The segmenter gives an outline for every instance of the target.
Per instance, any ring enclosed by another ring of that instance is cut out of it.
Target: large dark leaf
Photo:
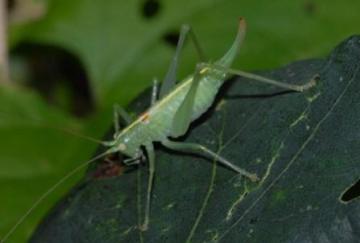
[[[360,165],[358,161],[360,117],[359,104],[360,79],[358,74],[360,59],[360,37],[356,36],[348,39],[335,49],[328,59],[298,62],[264,75],[290,82],[306,82],[316,73],[320,74],[321,80],[316,87],[303,93],[283,92],[279,89],[239,78],[224,90],[217,103],[190,131],[187,141],[195,141],[212,148],[238,165],[255,172],[262,178],[260,183],[254,184],[226,169],[202,158],[165,151],[160,148],[157,153],[157,170],[153,194],[150,229],[142,234],[138,229],[138,219],[144,217],[137,209],[143,208],[146,183],[146,166],[117,177],[96,180],[90,176],[58,205],[38,229],[31,242],[230,242],[359,242],[360,210],[358,198],[345,203],[340,200],[342,193],[359,179]],[[136,103],[135,107],[144,107],[148,102],[146,97]]]

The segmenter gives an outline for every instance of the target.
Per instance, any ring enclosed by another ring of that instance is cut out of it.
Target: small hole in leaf
[[[172,31],[167,33],[163,36],[163,40],[168,44],[174,47],[178,46],[177,45],[177,44],[179,37],[179,32],[177,31]]]
[[[57,46],[28,43],[23,42],[16,46],[10,53],[11,72],[11,79],[23,85],[34,89],[50,104],[61,108],[79,117],[84,117],[94,110],[94,106],[89,84],[85,69],[80,60],[77,56],[63,48]]]
[[[310,0],[309,0],[305,2],[303,8],[304,6],[305,13],[309,15],[310,16],[314,15],[316,13],[317,7],[315,2]]]
[[[161,6],[158,0],[145,0],[142,7],[142,13],[144,17],[149,19],[154,17],[159,13]]]
[[[348,203],[349,202],[360,196],[360,180],[359,180],[349,188],[343,193],[341,197],[341,201]]]

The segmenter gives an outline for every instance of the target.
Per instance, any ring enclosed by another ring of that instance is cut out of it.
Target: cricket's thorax
[[[157,102],[126,128],[116,137],[115,142],[119,148],[120,151],[123,152],[129,156],[134,157],[137,155],[140,147],[156,141],[162,141],[167,137],[171,137],[172,126],[174,117],[176,112],[183,101],[190,87],[192,80],[192,76],[190,76],[176,86],[173,91]],[[224,72],[205,67],[201,72],[202,76],[196,94],[192,117],[192,121],[196,119],[208,109],[213,102],[218,90],[223,83],[226,77]]]

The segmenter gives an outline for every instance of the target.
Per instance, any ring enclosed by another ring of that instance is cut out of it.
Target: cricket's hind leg
[[[213,159],[217,161],[221,164],[246,177],[252,181],[255,182],[259,180],[258,176],[254,173],[251,173],[242,168],[239,167],[235,165],[219,155],[202,145],[194,143],[176,142],[167,139],[160,142],[166,147],[177,151],[184,152],[191,152],[208,157],[208,158]]]
[[[173,137],[177,137],[185,134],[189,127],[191,122],[191,118],[195,102],[195,97],[196,93],[201,77],[201,71],[203,68],[203,64],[198,64],[195,72],[193,78],[191,85],[183,101],[178,109],[175,114],[173,121],[171,135]],[[160,142],[166,147],[171,149],[180,151],[185,152],[194,152],[216,160],[225,166],[245,176],[253,181],[257,181],[258,179],[257,175],[249,172],[233,164],[224,158],[223,158],[209,149],[199,144],[192,143],[176,142],[171,141],[167,138]]]
[[[191,85],[184,99],[179,107],[176,112],[173,119],[172,124],[171,132],[170,136],[174,137],[178,137],[185,134],[188,129],[190,125],[192,120],[191,119],[193,112],[197,90],[200,82],[201,76],[200,69],[201,71],[201,66],[198,64],[195,71]]]
[[[240,70],[237,70],[229,68],[225,68],[219,65],[215,64],[203,64],[202,63],[203,67],[207,67],[213,69],[217,69],[221,71],[223,71],[229,74],[236,75],[253,80],[264,83],[268,84],[282,88],[299,92],[302,92],[307,90],[315,86],[318,81],[319,81],[320,77],[318,74],[314,75],[309,81],[303,84],[297,85],[299,84],[290,84],[283,81],[276,80],[272,79],[259,75],[258,75]]]
[[[205,62],[206,58],[204,53],[200,45],[194,32],[189,25],[182,25],[179,38],[176,49],[175,54],[169,68],[167,73],[163,81],[160,91],[160,98],[162,98],[170,92],[172,91],[175,85],[176,81],[176,74],[178,65],[178,61],[180,56],[181,51],[183,47],[187,36],[189,35],[194,46],[197,54],[201,62]]]

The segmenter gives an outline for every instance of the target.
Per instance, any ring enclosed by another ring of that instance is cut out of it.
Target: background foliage
[[[324,0],[312,1],[248,1],[215,0],[183,1],[121,1],[109,0],[104,3],[95,3],[89,0],[72,1],[68,0],[38,0],[36,4],[42,4],[42,11],[38,17],[14,23],[10,27],[9,41],[12,51],[24,43],[48,46],[55,46],[75,55],[84,68],[89,84],[93,107],[86,117],[77,118],[61,106],[50,105],[36,90],[16,84],[0,87],[0,132],[2,139],[0,143],[0,190],[1,194],[0,209],[0,235],[3,235],[46,189],[82,161],[90,157],[96,145],[53,128],[62,128],[100,138],[112,122],[112,104],[116,102],[124,106],[144,89],[151,85],[153,77],[163,78],[174,50],[170,41],[182,23],[189,23],[195,30],[208,56],[215,60],[227,49],[236,31],[238,16],[244,16],[248,24],[248,34],[243,50],[234,67],[248,70],[273,68],[295,60],[322,56],[330,52],[333,46],[349,35],[359,32],[357,25],[360,19],[357,10],[360,6],[359,1],[334,1],[330,3]],[[13,236],[14,242],[23,242],[33,230],[39,220],[49,208],[77,178],[74,179],[52,194],[27,220]],[[179,76],[191,72],[197,60],[190,46],[184,51]],[[160,7],[152,14],[144,14],[144,8],[151,6],[149,2]],[[59,88],[58,92],[63,98],[63,90]],[[17,71],[16,58],[13,70]]]

